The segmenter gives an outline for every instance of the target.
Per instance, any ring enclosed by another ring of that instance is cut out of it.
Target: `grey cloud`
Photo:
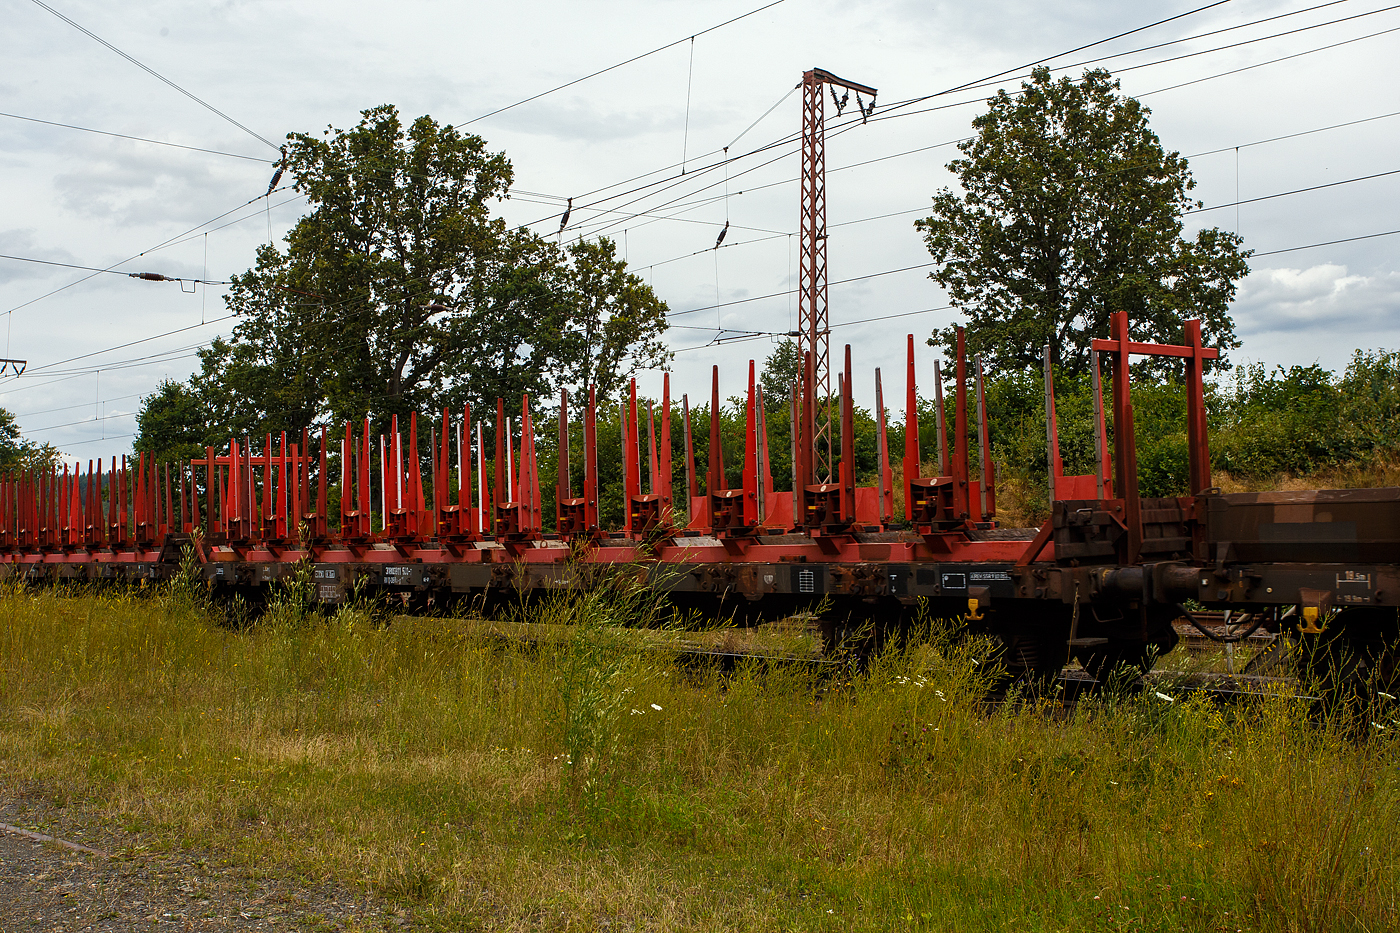
[[[1246,338],[1284,332],[1315,332],[1324,343],[1330,335],[1400,327],[1400,273],[1392,272],[1368,276],[1348,274],[1346,266],[1328,263],[1301,269],[1285,268],[1253,271],[1245,280],[1233,309],[1241,336]]]
[[[546,99],[501,116],[496,120],[499,127],[515,132],[573,141],[602,142],[630,139],[656,133],[674,133],[678,135],[683,131],[685,116],[682,108],[624,111],[605,108],[576,96],[573,100],[556,102]],[[699,133],[709,126],[722,126],[733,120],[733,110],[693,105],[689,118],[692,140],[699,138]]]
[[[709,6],[639,3],[492,5],[406,3],[386,17],[382,7],[363,2],[285,4],[253,0],[180,1],[129,13],[81,0],[69,14],[266,137],[356,123],[358,110],[388,100],[408,119],[426,112],[443,122],[461,122],[760,6],[731,0]],[[955,85],[1189,9],[1188,5],[1071,0],[1056,4],[1009,0],[978,4],[945,0],[808,1],[787,3],[696,40],[688,152],[723,146],[777,100],[814,64],[877,87],[885,105]],[[0,166],[8,211],[0,226],[31,228],[37,256],[62,243],[84,264],[104,266],[264,193],[271,170],[265,166],[53,129],[32,131],[0,122]],[[579,193],[660,168],[681,159],[690,49],[679,47],[468,127],[511,155],[524,190]],[[0,74],[6,111],[257,156],[261,145],[26,3]],[[1208,150],[1389,111],[1386,63],[1361,46],[1148,98],[1165,144],[1185,152]],[[1398,293],[1392,243],[1367,240],[1325,255],[1346,267],[1315,272],[1321,252],[1274,257],[1301,267],[1292,278],[1264,269],[1249,279],[1235,307],[1248,356],[1286,365],[1322,356],[1329,366],[1343,365],[1355,345],[1400,344],[1400,325],[1389,325]],[[195,322],[223,307],[216,294],[181,295],[177,286],[102,275],[15,314],[12,354],[49,361]],[[948,180],[941,169],[952,149],[835,173],[839,165],[964,136],[980,105],[879,122],[831,140],[828,155],[831,223],[915,207]],[[1247,150],[1241,164],[1244,198],[1375,171],[1370,160],[1387,151],[1389,122]],[[1343,191],[1245,207],[1242,220],[1251,245],[1264,250],[1382,230],[1393,188],[1367,187],[1364,198],[1342,201]],[[665,264],[642,272],[675,310],[715,304],[714,255],[677,259],[714,244],[715,228],[639,218],[630,225],[630,255]],[[911,264],[923,256],[910,216],[832,230],[830,270],[833,280]],[[832,288],[832,324],[946,304],[937,287],[916,271]],[[724,301],[787,289],[795,252],[791,239],[718,253]],[[905,331],[922,334],[957,315],[943,312],[843,328],[835,342],[852,342],[858,365],[900,371]],[[248,267],[267,234],[260,202],[225,219],[255,215],[208,237],[210,278]],[[673,391],[708,392],[710,362],[723,362],[726,387],[740,387],[744,360],[767,350],[759,340],[678,355]],[[784,331],[797,313],[794,299],[782,296],[674,318],[677,324]],[[1252,0],[1224,6],[1068,59],[1078,60],[1274,13]],[[730,200],[733,224],[791,231],[796,226],[797,185],[786,184]],[[188,359],[101,375],[103,399],[152,389],[161,375],[184,377],[195,363]],[[95,398],[97,378],[86,376],[14,396],[6,407],[26,411]],[[200,274],[205,242],[190,242],[122,267],[185,276]],[[1202,198],[1210,205],[1235,200],[1234,157],[1197,159]],[[757,145],[799,128],[800,100],[794,95],[740,143]],[[11,307],[86,273],[61,271],[4,289]],[[734,191],[796,176],[796,156],[748,176],[735,173]],[[715,172],[620,209],[668,213],[654,206],[721,178]],[[1223,70],[1227,56],[1208,56],[1166,70],[1185,79]],[[1128,90],[1146,90],[1173,82],[1154,68],[1124,76]],[[300,201],[270,215],[277,237],[305,204]],[[525,223],[553,208],[522,204],[500,208]],[[710,334],[677,330],[670,335],[678,347],[705,343]],[[77,447],[72,452],[121,452],[128,439]],[[101,428],[43,435],[77,445]],[[1242,64],[1275,55],[1273,44],[1240,52]],[[719,206],[686,218],[724,217]]]
[[[64,171],[52,179],[61,205],[78,216],[123,225],[174,222],[199,222],[227,208],[227,204],[213,200],[215,191],[222,194],[241,188],[255,198],[265,170],[253,163],[230,171],[181,156],[173,157],[133,151],[109,150],[89,155],[80,171]],[[233,181],[242,177],[241,185]]]
[[[0,253],[59,262],[79,264],[78,260],[67,250],[58,246],[39,244],[33,228],[14,228],[0,231]],[[52,266],[0,258],[0,285],[18,281],[47,278],[62,270]]]

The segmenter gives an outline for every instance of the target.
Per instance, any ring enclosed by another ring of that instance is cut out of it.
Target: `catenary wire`
[[[135,437],[135,432],[127,434],[119,435],[108,435],[98,438],[94,438],[72,442],[65,442],[63,446],[67,448],[89,444]]]
[[[685,310],[668,312],[667,318],[720,308],[772,298],[785,296],[791,293],[796,289],[790,289],[763,295],[743,298]],[[827,282],[828,286],[837,285],[932,267],[937,263],[929,262],[841,279]]]
[[[977,83],[973,82],[968,85],[963,85],[951,89],[893,104],[887,105],[879,116],[870,117],[869,122],[878,122],[888,119],[945,109],[952,107],[962,106],[984,102],[984,97],[980,96],[966,100],[923,110],[915,111],[904,113],[894,112],[907,105],[950,93]],[[707,171],[713,170],[728,164],[764,151],[779,146],[796,141],[801,133],[792,133],[773,142],[766,145],[734,157],[729,157],[716,163],[706,166],[701,169],[694,169],[686,173],[689,177],[693,178]],[[1077,49],[1062,53],[1042,59],[1037,62],[1029,63],[1032,65],[1042,63],[1067,54],[1095,46],[1111,40],[1135,33],[1173,20],[1209,9],[1222,4],[1215,3],[1172,17],[1158,21],[1155,23],[1119,34],[1108,39],[1102,40],[1079,47]],[[646,190],[669,181],[674,181],[683,177],[682,175],[676,174],[655,181],[643,186],[614,194],[583,207],[591,207],[603,202],[625,196],[628,194]],[[839,135],[843,132],[853,129],[857,126],[862,125],[867,122],[864,118],[859,119],[853,116],[846,121],[845,125],[838,124],[835,128],[829,129],[827,133],[828,138]],[[520,226],[526,227],[552,219],[558,215],[552,214],[537,220],[531,221]],[[1176,60],[1175,56],[1174,58],[1132,66],[1134,69],[1168,62]],[[1237,45],[1249,44],[1254,42],[1263,41],[1272,38],[1276,38],[1276,36],[1267,36],[1248,40],[1243,43],[1238,43]],[[1253,21],[1240,25],[1243,26],[1255,25],[1261,22],[1265,22],[1279,17],[1269,17]],[[584,194],[578,197],[588,197],[595,193],[602,192],[613,186],[607,186]],[[646,177],[650,174],[656,174],[652,172],[637,176],[634,176],[633,180]],[[1010,69],[999,74],[1003,75],[1011,73],[1019,69]],[[1305,12],[1309,10],[1320,8],[1321,7],[1311,7],[1304,10],[1294,12]],[[1310,54],[1311,51],[1317,51],[1322,49],[1310,50],[1301,54]],[[1345,2],[1345,0],[1334,0],[1334,2]],[[1198,52],[1191,55],[1204,54],[1204,52]],[[1221,49],[1205,50],[1208,51],[1218,51]],[[1326,6],[1333,5],[1329,3],[1320,6]],[[1334,47],[1332,46],[1325,46],[1324,49]],[[1024,66],[1019,66],[1020,68],[1029,67],[1029,65]],[[1161,47],[1160,46],[1152,46],[1147,48]],[[1366,36],[1361,38],[1370,38],[1370,36]],[[1270,64],[1268,62],[1260,64]],[[718,152],[721,150],[716,150],[713,152]],[[1359,41],[1357,40],[1347,40],[1350,41]],[[673,165],[668,168],[676,167]],[[1218,77],[1219,75],[1210,77]],[[664,171],[664,169],[657,171]]]
[[[234,318],[237,314],[230,314],[220,318],[217,318],[125,343],[39,366],[31,367],[28,371],[36,373],[41,373],[54,368],[58,366],[110,352],[130,347],[224,321]],[[106,365],[97,368],[105,369]]]
[[[1367,34],[1338,42],[1315,47],[1277,58],[1268,60],[1145,92],[1131,94],[1135,98],[1140,98],[1182,88],[1305,56],[1393,33],[1400,27],[1396,27]],[[892,112],[893,106],[869,118],[869,123],[875,123],[981,103],[986,103],[985,95],[912,111]],[[1132,67],[1132,70],[1157,64],[1163,62],[1152,62]],[[939,95],[930,95],[920,100],[926,100]],[[1131,69],[1124,68],[1115,73],[1120,73]],[[844,131],[849,127],[842,127],[837,133]],[[828,133],[828,137],[836,134]]]
[[[198,325],[194,325],[117,346],[37,367],[32,368],[31,372],[36,373],[45,372],[55,367],[78,360],[124,348],[186,331],[198,327],[231,319],[237,315],[229,315]],[[759,296],[755,296],[707,306],[668,313],[668,317],[672,317],[734,305],[764,299],[783,296],[791,293],[795,290],[790,289],[785,291]],[[1253,199],[1243,203],[1249,203],[1314,190],[1362,180],[1396,174],[1400,174],[1400,170],[1341,181],[1311,188],[1298,189]],[[925,263],[891,270],[886,270],[874,273],[833,281],[828,285],[837,285],[887,275],[931,267],[935,263]],[[1271,255],[1280,252],[1288,252],[1296,250],[1343,242],[1349,242],[1355,239],[1365,239],[1377,236],[1390,235],[1383,233],[1354,238],[1346,240],[1329,241],[1326,243],[1314,244],[1281,250],[1255,254],[1256,256]],[[907,312],[895,315],[868,319],[862,321],[846,322],[847,325],[872,321],[883,320],[915,313],[927,313],[925,312]],[[86,372],[95,371],[99,369],[110,369],[123,368],[122,363],[116,363],[81,371]],[[197,349],[209,345],[211,341],[197,345],[192,348],[183,348],[179,351],[165,351],[154,356],[162,356],[166,353],[181,352],[185,349]],[[707,330],[710,328],[702,328],[683,325],[671,325],[686,329],[700,329]],[[879,219],[889,216],[897,216],[897,214],[887,214],[864,220]],[[742,332],[746,333],[756,333],[760,335],[767,335],[766,332]],[[730,329],[718,328],[719,333],[726,332]],[[138,362],[150,359],[149,357],[138,358]],[[1225,207],[1234,205],[1218,205],[1218,207]],[[849,221],[848,223],[856,223],[864,221]],[[414,330],[416,326],[404,330]],[[845,325],[831,325],[834,326],[847,326]],[[931,310],[942,310],[940,309],[927,309]],[[910,213],[911,211],[899,213]]]
[[[1263,201],[1313,191],[1400,174],[1400,170],[1392,170],[1384,172],[1341,180],[1334,182],[1301,188],[1222,204],[1199,208],[1184,212],[1188,216],[1214,210]]]
[[[148,356],[92,369],[81,370],[63,378],[34,386],[25,386],[12,390],[7,390],[5,394],[9,392],[35,388],[94,372],[98,369],[110,371],[148,364],[152,362],[172,362],[183,357],[195,355],[186,351],[196,350],[203,346],[207,346],[209,342],[204,343]],[[1392,230],[1383,232],[1333,240],[1263,252],[1254,254],[1257,257],[1285,253],[1294,251],[1400,234],[1400,230]],[[832,328],[870,323],[951,309],[954,306],[942,306],[906,312],[900,312],[852,321],[840,322],[831,325]],[[776,336],[788,336],[775,332],[744,332],[734,331],[745,336],[734,337],[730,342]],[[714,346],[714,342],[690,347],[677,348],[671,352],[679,353]],[[916,266],[874,274],[880,275],[920,268],[927,268],[932,263],[921,266]],[[829,283],[833,285],[851,281],[861,278],[869,278],[874,276],[861,276]],[[744,301],[758,299],[746,299],[736,302],[730,302],[724,304],[735,304]],[[90,419],[75,424],[93,423]],[[758,297],[775,297],[786,293],[771,295]],[[121,439],[122,435],[106,439]],[[698,311],[707,309],[701,308],[692,310]],[[174,354],[185,354],[178,357]],[[335,348],[327,348],[327,352]]]
[[[263,208],[260,208],[242,217],[236,218],[214,227],[204,230],[189,231],[172,241],[165,243],[146,251],[148,253],[181,245],[195,240],[208,233],[219,231],[246,221],[263,217],[265,210],[274,210],[307,197],[303,193]]]
[[[105,372],[121,370],[194,356],[199,349],[209,345],[213,341],[206,341],[199,344],[185,346],[123,361],[106,362],[98,366],[92,366],[69,370],[60,370],[43,373],[47,375],[58,375],[72,377],[87,375],[100,371]],[[3,384],[9,384],[22,377],[9,376],[4,379]],[[2,392],[16,391],[7,389]]]
[[[1299,132],[1278,136],[1230,147],[1226,147],[1192,154],[1186,158],[1197,158],[1290,139],[1346,127],[1362,124],[1396,116],[1400,116],[1400,110],[1374,116]]]
[[[1218,4],[1212,4],[1212,6],[1218,6]],[[855,221],[850,221],[850,223],[855,223]],[[914,212],[910,212],[908,213],[912,213]],[[251,203],[253,202],[248,202]]]
[[[677,40],[602,69],[473,118],[455,125],[458,129],[499,114],[635,62],[671,48],[759,13],[778,5],[785,0],[774,0],[768,4]]]
[[[1291,190],[1244,200],[1239,204],[1252,203],[1367,180],[1400,174],[1400,169],[1310,187]],[[793,293],[795,288],[783,291],[759,296],[754,296],[692,309],[669,312],[668,317],[684,315],[754,301],[783,296]],[[928,268],[937,264],[931,262],[832,281],[827,285],[836,285],[886,275]],[[1194,214],[1225,207],[1236,206],[1234,202],[1228,204],[1217,205],[1190,212]],[[1268,255],[1272,253],[1258,253],[1257,255]]]
[[[1400,26],[1395,29],[1385,30],[1364,36],[1308,50],[1278,59],[1253,65],[1243,69],[1238,69],[1183,84],[1146,93],[1159,93],[1164,90],[1168,90],[1194,83],[1200,83],[1200,81],[1209,80],[1252,68],[1275,63],[1319,51],[1323,51],[1353,42],[1369,38],[1373,38],[1400,29]],[[975,98],[968,100],[957,102],[926,110],[916,111],[909,111],[901,113],[890,113],[888,110],[880,115],[869,118],[869,122],[878,122],[884,120],[904,117],[926,112],[930,110],[939,110],[953,107],[964,106],[983,102],[983,98]],[[662,180],[648,187],[652,187],[665,181],[671,181],[672,183],[661,189],[639,197],[630,202],[620,206],[625,207],[636,202],[655,195],[685,183],[686,178],[682,176],[672,176],[671,178]],[[692,178],[707,171],[712,170],[720,166],[739,159],[748,157],[756,152],[763,151],[782,143],[774,143],[753,151],[689,173],[689,177]],[[827,138],[829,139],[851,129],[864,124],[864,120],[858,121],[853,118],[844,126],[839,126],[835,129],[827,132]],[[626,218],[599,226],[592,232],[600,233],[626,222]],[[739,173],[741,175],[759,168],[785,157],[792,153],[784,153],[779,156]],[[1132,66],[1132,69],[1120,69],[1123,70],[1129,70],[1157,65],[1176,60],[1176,58],[1161,61],[1145,63],[1136,66]],[[709,188],[716,187],[721,182],[713,182],[703,187],[692,191],[682,197],[689,197],[694,195]],[[650,210],[654,211],[670,205],[668,204],[674,202],[664,202],[660,205],[653,206]],[[1259,39],[1248,40],[1244,43],[1239,44],[1247,44],[1257,41],[1262,41],[1267,38],[1272,37],[1263,37]],[[610,200],[615,197],[622,196],[630,192],[623,192],[618,195],[612,196],[603,200],[603,201]],[[531,222],[532,224],[542,222],[555,215],[549,215],[549,217],[541,218],[540,220]],[[591,207],[603,202],[599,201],[591,205],[584,205],[584,207]],[[1146,96],[1146,94],[1134,95],[1138,97]],[[1190,53],[1193,55],[1205,53]],[[1218,49],[1208,51],[1219,51]],[[930,95],[930,97],[935,96],[939,95]],[[531,224],[527,224],[523,226],[528,226]]]
[[[955,309],[951,304],[937,307],[895,313],[851,321],[840,322],[829,325],[829,329],[883,321]],[[724,343],[733,343],[768,337],[789,337],[794,335],[790,332],[731,331],[726,331],[740,335],[728,339]],[[713,340],[709,343],[673,349],[673,353],[686,352],[721,345]]]
[[[1255,253],[1252,258],[1257,258],[1308,249],[1353,242],[1400,234],[1400,229],[1332,240],[1298,246]]]
[[[274,150],[278,150],[279,146],[265,138],[230,116],[164,76],[57,10],[40,0],[32,0],[35,4],[86,35],[110,50],[193,101]]]
[[[1382,232],[1257,253],[1255,257],[1272,255],[1319,247],[1400,234],[1400,229]],[[830,325],[830,329],[888,320],[955,309],[952,304],[937,307],[897,313],[850,321],[840,322]],[[735,342],[742,340],[776,336],[789,336],[775,332],[750,332],[751,336],[736,338]],[[673,352],[685,352],[715,346],[714,342],[690,347],[676,348]]]
[[[1018,72],[1054,61],[1056,59],[1103,44],[1218,7],[1229,0],[1221,0],[1155,22],[1050,56],[990,75],[977,80],[929,94],[886,105],[885,114],[893,115],[889,112],[941,96],[962,91],[986,86],[997,79],[1014,80],[1011,76]],[[1280,17],[1272,16],[1241,24],[1232,28],[1241,28],[1270,21]],[[1330,3],[1325,3],[1284,15],[1307,12],[1344,1],[1334,0]],[[1154,46],[1145,47],[1134,51],[1139,52],[1173,43],[1165,43]],[[1054,70],[1080,66],[1055,66]]]
[[[1264,36],[1260,36],[1213,48],[1194,51],[1148,63],[1127,66],[1114,70],[1115,74],[1241,47],[1247,45],[1284,37],[1399,9],[1400,5],[1393,5],[1334,19]],[[1331,0],[1331,2],[1295,11],[1137,49],[1054,67],[1051,71],[1068,71],[1112,60],[1232,31],[1342,3],[1350,0]],[[963,89],[970,90],[979,87],[997,87],[1001,81]],[[1012,80],[1030,77],[1029,72],[1007,79]]]
[[[47,382],[30,385],[21,386],[13,389],[0,389],[0,395],[8,395],[13,393],[41,388],[75,379],[82,375],[86,375],[86,373],[79,373],[60,377]],[[0,384],[11,384],[16,381],[19,377],[8,377],[0,380]]]
[[[152,139],[46,120],[10,113],[0,112],[0,116],[45,125],[140,142],[258,162],[266,164],[268,160],[264,158],[217,150]]]
[[[1224,208],[1257,202],[1400,174],[1400,169],[1383,172],[1333,182],[1264,195],[1238,201],[1190,209],[1183,212],[1183,217]],[[928,207],[918,207],[905,210],[866,217],[827,225],[829,229],[927,211]],[[716,248],[712,247],[648,265],[637,267],[637,272],[705,253],[711,252]],[[734,246],[767,241],[794,234],[777,232],[773,235],[735,243]],[[659,219],[682,219],[680,218],[660,217]],[[718,227],[719,222],[708,222]]]
[[[1231,0],[1216,0],[1216,2],[1102,39],[1073,48],[1039,60],[1023,64],[969,83],[974,84],[1039,64],[1140,32],[1223,5]],[[680,163],[672,163],[659,169],[633,176],[628,179],[585,192],[575,197],[590,197],[612,188],[631,183],[663,171],[667,171],[677,168]],[[907,105],[959,90],[955,87],[934,94],[888,105],[886,109]],[[801,137],[800,131],[787,135],[765,146],[746,154],[750,155]],[[703,158],[721,153],[723,149],[716,149],[695,158]],[[854,123],[862,122],[853,115],[848,121]],[[524,226],[550,219],[547,217]],[[626,192],[611,197],[624,196]],[[710,167],[719,167],[722,162]],[[746,157],[741,155],[733,159]],[[689,173],[694,175],[695,171]]]
[[[1400,116],[1400,110],[1364,118],[1226,147],[1188,154],[1183,158],[1192,159],[1252,147]],[[952,145],[974,138],[961,138],[828,169],[828,174]],[[828,224],[828,229],[927,211],[928,207],[922,206],[905,210]],[[636,266],[633,270],[639,272],[711,252],[711,247],[645,265]],[[798,182],[798,178],[794,176],[779,181],[746,188],[735,193],[736,197],[759,190]],[[729,248],[770,241],[794,234],[776,234],[725,244],[720,248]],[[697,203],[701,205],[712,203],[721,198],[712,196]],[[668,219],[664,214],[658,219]]]
[[[1333,245],[1354,242],[1400,234],[1400,229],[1331,240],[1291,247],[1254,253],[1252,258],[1256,258]],[[907,312],[903,312],[832,324],[830,328],[849,326],[953,309],[952,304],[938,307]],[[789,336],[775,332],[749,332],[751,337],[734,338],[737,340],[754,339],[765,336]],[[714,346],[713,342],[707,344],[681,348],[671,351],[678,353]],[[835,281],[831,284],[841,284]]]
[[[109,268],[102,268],[6,254],[0,254],[0,259],[47,265],[93,272],[98,273],[107,273],[130,277],[139,275]],[[168,281],[187,282],[208,285],[227,285],[232,283],[226,281],[215,281],[200,279],[188,279],[172,277],[166,277]]]
[[[1240,69],[1235,69],[1213,75],[1194,81],[1176,85],[1169,87],[1147,92],[1143,94],[1133,95],[1136,97],[1141,97],[1177,88],[1186,86],[1204,81],[1223,77],[1253,68],[1276,63],[1320,51],[1324,51],[1335,47],[1370,38],[1374,38],[1397,30],[1389,29],[1348,40],[1342,42],[1324,46],[1276,59],[1256,64]],[[870,118],[870,122],[877,122],[883,119],[889,119],[913,115],[917,113],[928,112],[926,111],[914,111],[914,112],[887,114]],[[930,109],[942,109],[984,102],[982,98],[978,98],[970,100],[953,103]],[[859,124],[855,123],[854,125],[849,124],[844,127],[838,127],[836,130],[827,132],[828,139]],[[691,192],[691,196],[710,187],[714,187],[719,183],[713,183],[703,188],[697,189]],[[617,224],[605,225],[600,226],[595,232],[599,233]],[[659,210],[669,205],[663,203],[650,208],[651,211]],[[888,156],[866,161],[868,162],[874,162],[898,156]],[[778,159],[773,159],[763,165],[770,164]],[[939,146],[947,145],[950,143],[940,143]],[[790,183],[787,181],[772,184]],[[911,154],[919,150],[910,150]],[[762,165],[754,167],[754,169],[763,167]],[[745,189],[748,190],[758,190],[757,188]],[[698,174],[698,172],[693,172],[692,175]],[[742,158],[745,156],[739,156],[738,158]],[[617,221],[620,223],[625,221]]]
[[[278,191],[283,190],[291,186],[281,186],[273,191],[250,200],[186,231],[128,258],[113,264],[103,271],[109,271],[152,252],[170,245],[183,237],[200,230],[221,219]],[[92,272],[81,278],[9,309],[5,314],[10,314],[88,280],[102,272]]]
[[[1281,192],[1276,194],[1253,199],[1249,199],[1249,202],[1264,200],[1275,197],[1285,196],[1290,194],[1294,194],[1319,188],[1330,187],[1355,181],[1365,180],[1391,174],[1396,174],[1396,172],[1388,172],[1375,175],[1341,181],[1311,188],[1299,189],[1287,192]],[[96,355],[103,352],[109,352],[139,343],[145,342],[175,333],[181,332],[191,328],[182,328],[182,329],[165,334],[158,335],[128,344],[110,348],[80,357],[76,357],[69,360],[60,361],[57,363],[47,364],[43,367],[39,367],[36,371],[48,369],[78,359],[87,358],[87,356]],[[875,219],[882,219],[889,216],[897,216],[903,213],[914,213],[921,209],[913,209],[913,210],[902,212],[896,212],[892,214],[878,215],[872,218],[865,218],[834,225],[832,226],[842,226],[847,224],[864,222]],[[1366,122],[1373,119],[1379,119],[1385,115],[1369,118],[1359,121],[1350,121],[1346,123],[1338,124],[1334,124],[1332,128],[1354,125],[1361,122]],[[716,305],[705,308],[689,309],[685,311],[671,312],[672,316],[703,310],[709,310],[721,305]],[[1257,141],[1261,143],[1281,139],[1290,138],[1295,135],[1304,135],[1302,134],[1288,134],[1290,135],[1279,137],[1274,137],[1269,140]],[[205,323],[214,323],[231,318],[234,315],[230,315],[219,319]],[[736,302],[725,303],[725,304],[740,303],[744,301],[759,300],[756,298],[742,299]],[[761,297],[776,297],[783,294],[788,294],[791,290],[789,292],[777,293],[771,296],[758,296]],[[1211,208],[1204,208],[1203,210],[1215,209],[1217,207],[1225,207],[1234,205],[1218,205]],[[1329,128],[1319,128],[1315,130],[1305,131],[1305,133],[1317,132]],[[849,279],[830,284],[839,284],[846,281],[852,281],[855,279]],[[912,268],[927,268],[928,264],[918,267],[909,267]],[[891,274],[888,272],[874,274],[876,275]],[[1311,248],[1309,247],[1297,247],[1292,249]],[[891,272],[896,271],[909,271],[907,270],[890,270]],[[786,234],[779,234],[776,236],[786,236]],[[1270,253],[1255,255],[1269,255]],[[1255,143],[1250,143],[1245,145],[1252,145]],[[864,278],[867,276],[857,277],[858,278]],[[1330,245],[1328,244],[1318,244],[1321,245]]]
[[[1400,31],[1400,27],[1394,27],[1365,35],[1310,49],[1301,52],[1223,72],[1203,78],[1185,82],[1141,94],[1134,95],[1139,98],[1178,89],[1245,72],[1258,68],[1291,60],[1318,52],[1325,51],[1390,34]]]
[[[1226,4],[1231,0],[1216,0],[1214,2],[1102,39],[1047,57],[1008,69],[965,84],[953,87],[921,99],[953,93],[1029,68],[1044,64],[1053,60],[1151,29],[1174,21],[1192,16]],[[906,103],[918,102],[919,98]]]
[[[136,393],[134,394],[106,399],[102,399],[78,404],[24,413],[14,414],[15,418],[31,417],[36,415],[70,410],[87,406],[141,397],[147,393]]]
[[[89,418],[78,421],[25,429],[24,434],[28,435],[53,430],[57,430],[74,426],[100,424],[113,419],[137,417],[138,412],[120,412],[100,416],[96,418]]]

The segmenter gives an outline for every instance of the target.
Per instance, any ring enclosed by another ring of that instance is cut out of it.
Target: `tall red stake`
[[[660,435],[659,482],[654,489],[661,497],[663,515],[669,515],[673,508],[672,497],[671,407],[670,398],[670,376],[667,372],[663,377],[663,391]]]
[[[855,488],[855,460],[851,345],[845,347],[841,397],[841,472],[842,494],[842,519],[847,522],[856,521]]]
[[[508,484],[506,476],[506,445],[508,441],[505,428],[504,400],[498,397],[497,406],[496,439],[494,469],[494,499],[496,508],[504,507],[508,501]]]
[[[952,465],[954,518],[965,521],[971,517],[968,458],[969,453],[965,345],[965,333],[963,328],[957,328],[957,346],[955,408],[956,429]]]
[[[761,517],[759,513],[758,488],[760,481],[758,477],[758,444],[755,402],[755,362],[750,359],[749,364],[745,411],[745,444],[741,486],[744,492],[743,505],[743,524],[750,527],[760,524]]]
[[[585,500],[585,519],[588,533],[592,533],[599,528],[599,484],[597,452],[598,443],[596,419],[596,387],[589,385],[584,421],[584,475],[583,496]]]
[[[456,505],[458,509],[458,518],[456,518],[456,529],[460,535],[481,527],[472,514],[472,406],[462,403],[462,425],[456,436]]]
[[[727,488],[724,471],[722,447],[718,365],[712,369],[712,397],[710,409],[710,438],[708,484],[707,493],[712,495]]]
[[[911,333],[907,338],[905,431],[905,445],[902,463],[904,480],[902,490],[905,502],[905,515],[912,520],[914,497],[910,483],[921,476],[922,471],[920,454],[918,405],[915,359],[914,337]]]

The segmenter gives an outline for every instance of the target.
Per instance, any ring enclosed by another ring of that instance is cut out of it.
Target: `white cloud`
[[[1327,263],[1303,269],[1286,268],[1254,271],[1244,280],[1235,307],[1237,325],[1242,335],[1325,328],[1331,331],[1353,332],[1400,327],[1400,273],[1392,272],[1369,276],[1349,274],[1345,265]]]
[[[1351,274],[1345,264],[1325,263],[1309,267],[1256,270],[1245,279],[1233,308],[1238,331],[1244,344],[1242,356],[1282,365],[1317,363],[1335,368],[1344,365],[1355,348],[1400,347],[1400,272],[1387,272],[1370,275]]]
[[[224,205],[215,199],[215,192],[226,192],[238,186],[251,197],[261,193],[258,188],[262,176],[271,172],[250,162],[247,166],[210,166],[207,161],[190,160],[179,154],[137,151],[134,146],[113,146],[101,155],[90,155],[72,170],[56,174],[52,180],[58,203],[80,218],[105,221],[126,229],[141,224],[168,222],[196,222],[207,219]]]

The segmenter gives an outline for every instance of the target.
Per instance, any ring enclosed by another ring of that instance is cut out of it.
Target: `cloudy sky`
[[[680,390],[703,395],[714,362],[737,394],[745,361],[771,353],[770,338],[713,342],[749,331],[782,332],[794,327],[799,165],[795,144],[766,148],[800,130],[800,93],[789,93],[813,65],[880,89],[875,119],[838,134],[830,119],[827,152],[832,344],[852,343],[859,370],[899,371],[904,333],[923,335],[956,319],[940,289],[917,267],[929,259],[911,223],[950,177],[944,168],[995,84],[884,112],[881,108],[1000,75],[1014,89],[1022,64],[1046,58],[1073,75],[1105,55],[1127,93],[1144,97],[1164,145],[1188,155],[1206,207],[1193,223],[1239,231],[1258,254],[1233,310],[1244,346],[1234,359],[1343,367],[1355,348],[1400,347],[1398,236],[1361,237],[1395,230],[1400,177],[1395,164],[1400,117],[1393,65],[1400,47],[1400,7],[1381,0],[1114,3],[1109,0],[843,3],[785,0],[723,27],[691,36],[765,5],[762,0],[487,3],[161,2],[126,4],[46,0],[47,5],[231,118],[218,116],[31,0],[4,0],[8,52],[0,64],[0,254],[114,271],[106,273],[0,258],[4,356],[29,362],[24,376],[0,375],[0,405],[16,413],[27,435],[83,459],[128,451],[139,400],[163,379],[189,376],[195,347],[230,329],[221,289],[130,279],[130,271],[219,280],[251,266],[257,245],[284,235],[306,206],[286,191],[265,199],[276,143],[289,132],[353,126],[361,110],[384,102],[477,132],[515,163],[515,195],[499,209],[508,220],[553,232],[565,197],[577,198],[569,235],[609,235],[673,310],[674,373]],[[494,115],[493,111],[674,42],[655,54]],[[1061,53],[1174,16],[1176,20],[1071,54]],[[710,249],[726,219],[731,225],[723,249]],[[741,158],[717,169],[724,149]],[[666,178],[641,193],[620,192]]]

